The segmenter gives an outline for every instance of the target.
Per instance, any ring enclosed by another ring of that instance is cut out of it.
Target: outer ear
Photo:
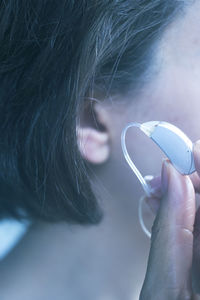
[[[79,150],[84,159],[85,159],[91,163],[96,164],[101,164],[105,162],[108,158],[110,153],[109,134],[106,128],[106,124],[102,124],[102,120],[105,120],[104,115],[102,115],[106,113],[104,109],[100,108],[99,104],[94,103],[91,111],[91,106],[86,106],[81,117],[81,124],[77,128],[77,139]],[[102,127],[105,130],[101,130]]]

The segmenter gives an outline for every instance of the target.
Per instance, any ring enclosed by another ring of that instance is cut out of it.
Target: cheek
[[[194,141],[199,138],[200,134],[200,118],[199,114],[200,110],[200,74],[179,69],[178,70],[171,68],[164,73],[154,85],[149,93],[150,95],[148,99],[148,105],[146,105],[146,109],[141,117],[145,119],[154,120],[161,120],[169,122],[175,125],[181,129]]]
[[[198,99],[200,99],[200,89],[196,87],[194,89],[194,83],[186,82],[183,88],[179,80],[175,81],[171,80],[166,81],[165,90],[162,81],[148,98],[142,98],[136,109],[136,113],[134,116],[134,104],[131,108],[129,114],[129,121],[136,121],[141,123],[148,121],[157,120],[166,121],[175,125],[184,131],[189,137],[193,141],[199,138],[200,128],[199,115],[198,117],[200,104]],[[164,153],[159,149],[157,145],[136,127],[133,127],[128,130],[126,138],[127,144],[127,148],[133,161],[144,175],[149,174],[155,175],[161,172],[162,158],[166,157]]]
[[[124,157],[121,145],[121,134],[123,129],[128,123],[133,122],[137,122],[142,123],[146,121],[163,119],[161,113],[159,118],[159,110],[157,109],[154,111],[152,108],[154,99],[148,99],[148,102],[146,97],[140,97],[140,99],[130,99],[128,107],[125,114],[120,118],[119,116],[119,121],[114,120],[113,124],[115,124],[115,130],[112,136],[112,149],[111,153],[113,161],[121,168],[121,175],[123,172],[123,176],[133,184],[133,182],[140,186],[140,184],[132,171],[126,161]],[[141,131],[136,127],[132,127],[127,130],[126,139],[126,144],[128,152],[136,166],[140,171],[144,175],[151,174],[156,175],[160,173],[163,154],[160,149],[156,146],[154,142],[150,139]],[[127,178],[130,177],[130,180]]]
[[[157,83],[146,89],[141,97],[137,99],[130,99],[126,112],[116,118],[114,122],[112,141],[112,157],[115,166],[118,166],[118,173],[120,173],[120,178],[125,178],[127,183],[128,181],[132,185],[141,186],[127,163],[123,155],[121,147],[121,132],[124,126],[131,122],[138,122],[140,123],[155,120],[167,121],[175,125],[185,132],[192,141],[194,141],[200,138],[200,124],[199,120],[200,104],[200,89],[194,80],[183,74],[175,74],[175,71],[158,79]],[[156,175],[161,173],[162,159],[165,155],[154,142],[150,139],[136,127],[131,127],[127,132],[126,139],[127,149],[133,161],[142,174],[143,175],[151,174]],[[169,75],[173,73],[173,76]]]
[[[162,158],[166,156],[164,154],[157,145],[139,129],[134,127],[128,134],[127,132],[127,150],[128,150],[133,161],[138,169],[139,169],[143,176],[146,175],[155,175],[159,174],[161,170]]]
[[[175,125],[179,127],[189,136],[192,141],[194,141],[199,138],[200,128],[200,121],[199,123],[200,117],[199,113],[200,111],[200,84],[199,86],[200,78],[194,76],[184,73],[178,77],[179,76],[174,76],[174,84],[171,84],[171,87],[168,92],[166,97],[164,99],[166,103],[166,118]],[[169,106],[167,105],[169,101]]]

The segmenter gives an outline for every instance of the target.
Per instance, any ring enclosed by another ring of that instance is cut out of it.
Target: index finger
[[[194,160],[196,171],[200,177],[200,154],[199,156],[200,150],[200,140],[199,140],[195,142],[193,146],[193,150]]]
[[[165,179],[168,178],[168,187],[165,191],[164,195],[161,200],[160,206],[152,229],[152,235],[150,253],[149,255],[147,271],[141,293],[141,299],[158,299],[159,295],[162,295],[162,299],[192,299],[191,272],[193,249],[193,229],[195,214],[195,194],[193,185],[188,176],[184,176],[178,173],[172,165],[168,162],[165,168],[162,169],[162,190],[163,190]]]

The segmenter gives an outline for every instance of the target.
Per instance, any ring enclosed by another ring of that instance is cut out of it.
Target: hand
[[[162,174],[152,180],[150,184],[155,190],[152,198],[146,198],[146,201],[156,214],[156,218],[152,227],[151,246],[148,261],[147,271],[140,295],[140,300],[200,300],[200,208],[196,211],[196,206],[195,193],[200,193],[200,142],[194,143],[194,155],[196,172],[189,176],[181,175],[173,166],[168,159],[164,161],[162,167]]]

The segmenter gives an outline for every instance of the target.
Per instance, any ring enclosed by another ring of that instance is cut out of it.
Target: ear
[[[103,105],[98,102],[89,100],[91,102],[85,102],[83,110],[80,116],[80,123],[77,127],[77,139],[79,150],[83,158],[93,164],[101,164],[105,162],[109,157],[110,152],[109,133],[107,129],[106,118],[107,120],[107,115],[106,108],[103,108]]]

